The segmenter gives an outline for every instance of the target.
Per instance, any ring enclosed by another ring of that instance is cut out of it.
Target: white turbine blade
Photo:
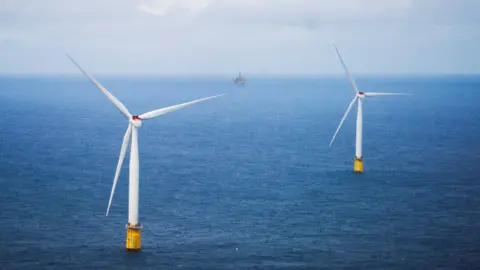
[[[129,144],[130,134],[131,136],[132,127],[130,123],[124,136],[124,137],[120,153],[115,175],[112,187],[108,205],[107,209],[106,216],[108,216],[111,204],[115,190],[118,179],[123,162],[125,156],[126,150]]]
[[[150,119],[170,112],[177,110],[190,105],[211,99],[219,97],[224,95],[226,94],[220,94],[222,95],[218,95],[204,98],[184,103],[176,105],[171,106],[164,108],[148,112],[143,114],[139,116],[142,120]]]
[[[127,118],[131,118],[132,116],[130,112],[128,110],[123,103],[122,103],[105,88],[97,81],[84,70],[83,70],[77,62],[67,54],[65,55],[76,65],[79,70],[95,84],[97,88],[99,88],[107,97]]]
[[[354,79],[353,78],[347,68],[339,52],[338,48],[334,45],[337,55],[338,56],[345,71],[355,91],[355,94],[358,94],[359,91]]]
[[[371,92],[368,92],[364,93],[366,97],[372,96],[394,96],[405,95],[409,95],[411,94],[401,93],[379,93]]]
[[[342,125],[352,108],[352,107],[357,99],[358,98],[356,95],[355,97],[350,104],[347,109],[337,129],[330,143],[329,147],[331,146]]]

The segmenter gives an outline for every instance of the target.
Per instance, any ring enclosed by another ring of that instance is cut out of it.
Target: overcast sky
[[[132,74],[187,75],[194,74],[229,75],[242,71],[246,74],[344,74],[332,45],[336,44],[353,74],[370,74],[476,73],[480,73],[480,0],[0,0],[0,74],[79,74],[77,70],[65,56],[66,51],[92,74]]]

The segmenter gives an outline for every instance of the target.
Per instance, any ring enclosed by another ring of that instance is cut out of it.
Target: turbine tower
[[[128,218],[126,242],[126,251],[139,251],[141,248],[141,232],[142,226],[139,222],[139,216],[138,212],[139,204],[139,161],[138,138],[138,130],[141,126],[143,120],[147,120],[182,108],[197,103],[225,95],[225,94],[218,95],[204,98],[148,112],[141,115],[132,115],[124,105],[106,89],[91,76],[84,71],[67,53],[66,55],[77,67],[80,71],[94,83],[117,108],[120,112],[126,116],[129,122],[128,127],[124,136],[122,145],[112,187],[107,209],[106,216],[108,216],[109,211],[119,175],[130,139],[131,137],[131,144],[129,166],[129,190],[128,213]]]
[[[362,106],[363,100],[367,97],[381,96],[400,95],[407,95],[400,93],[385,93],[363,92],[359,91],[355,81],[350,74],[340,54],[338,48],[334,46],[338,57],[352,86],[355,94],[354,98],[349,105],[330,143],[329,147],[331,146],[334,140],[342,125],[349,113],[353,106],[355,102],[358,102],[357,110],[356,133],[356,147],[354,163],[354,172],[362,173],[364,169],[363,164],[362,139],[363,119]]]

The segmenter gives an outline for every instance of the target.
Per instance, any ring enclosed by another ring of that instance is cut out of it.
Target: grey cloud
[[[10,60],[7,65],[0,64],[0,72],[16,70],[23,71],[27,68],[43,71],[37,63],[51,62],[51,70],[75,72],[62,56],[65,50],[91,63],[92,71],[181,73],[186,72],[221,73],[226,71],[235,73],[237,68],[262,73],[301,72],[327,72],[338,64],[331,50],[331,43],[338,43],[353,70],[412,70],[412,62],[421,57],[425,60],[416,65],[420,71],[429,69],[420,64],[436,63],[438,56],[446,57],[450,54],[472,53],[473,47],[468,44],[479,40],[478,3],[473,0],[454,1],[444,0],[252,0],[170,0],[166,1],[144,0],[92,0],[76,1],[54,0],[2,0],[0,4],[0,57]],[[448,59],[442,64],[431,64],[430,69],[455,69],[459,64]],[[32,63],[36,58],[47,60]],[[320,58],[324,61],[311,61]]]
[[[478,15],[480,7],[480,0],[464,0],[460,1],[446,0],[325,0],[256,0],[247,1],[233,0],[229,1],[213,0],[147,0],[139,2],[140,10],[149,15],[157,17],[160,22],[173,23],[180,21],[190,21],[212,25],[224,24],[243,25],[253,25],[268,24],[281,27],[290,26],[311,29],[316,29],[325,25],[354,25],[363,24],[367,26],[373,24],[399,24],[411,27],[420,24],[434,26],[440,24],[445,25],[478,24],[480,20]]]
[[[162,0],[152,0],[142,4],[141,9],[152,15],[163,17],[174,14],[176,16],[182,16],[186,19],[201,21],[221,23],[242,23],[253,24],[257,23],[286,24],[298,25],[303,21],[308,25],[320,23],[333,22],[354,22],[360,20],[373,20],[393,18],[406,11],[412,6],[411,0],[382,1],[378,0],[327,0],[323,1],[313,0],[273,0],[239,1],[198,0],[202,4],[192,1],[180,0],[175,2]],[[188,16],[192,11],[193,8],[195,16]]]

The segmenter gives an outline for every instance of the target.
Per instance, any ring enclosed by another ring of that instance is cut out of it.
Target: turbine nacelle
[[[142,119],[138,116],[132,116],[130,120],[129,121],[131,124],[137,128],[140,128],[142,125]]]
[[[366,96],[367,95],[363,92],[358,92],[357,95],[358,98],[364,99]]]

